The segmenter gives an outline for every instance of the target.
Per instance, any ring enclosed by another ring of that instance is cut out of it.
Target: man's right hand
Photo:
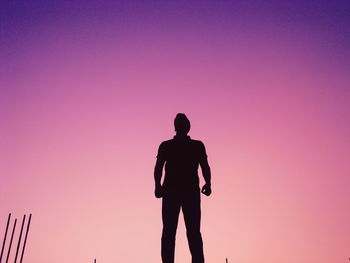
[[[159,186],[156,186],[155,191],[155,197],[158,198],[162,198],[163,196],[163,187],[161,185],[157,185]]]
[[[208,196],[210,195],[212,191],[211,190],[211,186],[210,184],[206,184],[202,187],[202,191],[201,191],[204,195]]]

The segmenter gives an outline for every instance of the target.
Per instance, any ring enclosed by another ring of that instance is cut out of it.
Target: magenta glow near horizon
[[[202,196],[202,225],[206,262],[228,262],[251,263],[339,263],[348,261],[350,238],[350,161],[350,62],[349,3],[340,1],[206,1],[11,1],[1,4],[0,133],[0,233],[2,238],[8,212],[19,218],[26,213],[33,214],[26,250],[25,261],[30,263],[51,262],[109,262],[160,262],[161,202],[153,196],[153,170],[158,144],[174,135],[173,120],[177,112],[184,112],[191,121],[190,137],[205,142],[213,176],[213,195],[208,198]],[[190,262],[182,217],[177,234],[176,262]]]

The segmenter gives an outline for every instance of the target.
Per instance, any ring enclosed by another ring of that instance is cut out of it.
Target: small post
[[[12,243],[15,230],[17,221],[17,219],[15,219],[13,228],[12,232],[9,246],[6,260],[6,263],[8,263],[8,261],[10,254]]]
[[[22,252],[21,256],[20,263],[22,263],[23,258],[26,245],[26,243],[28,235],[30,225],[32,213],[31,215],[30,213],[28,222],[27,226],[26,233],[23,246]]]
[[[226,257],[226,263],[228,263],[228,259]]]
[[[6,227],[4,238],[1,251],[0,258],[0,263],[2,262],[2,258],[5,245],[7,236],[8,229],[10,221],[11,215],[11,213],[9,213]]]
[[[22,223],[20,233],[18,242],[17,246],[16,253],[14,261],[14,263],[16,263],[19,250],[21,239],[24,225],[25,221],[26,214],[25,216],[24,214],[22,221]]]
[[[94,259],[94,263],[96,263],[96,259]]]

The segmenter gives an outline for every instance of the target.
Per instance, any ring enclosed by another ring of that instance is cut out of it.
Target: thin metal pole
[[[18,242],[17,246],[16,253],[14,261],[14,263],[16,263],[19,250],[21,240],[24,224],[26,215],[24,215],[22,221],[22,223],[20,233]]]
[[[17,219],[15,219],[12,233],[9,246],[6,260],[6,263],[8,263],[8,261],[10,254],[12,243],[15,230],[17,221]]]
[[[0,257],[0,263],[2,262],[2,258],[5,245],[7,236],[8,229],[10,221],[11,215],[11,213],[9,213],[6,227],[5,234],[2,246]]]
[[[32,213],[31,215],[30,213],[28,222],[27,226],[25,238],[24,242],[21,256],[20,263],[22,263],[23,258],[26,245],[26,243],[28,235],[30,225]]]

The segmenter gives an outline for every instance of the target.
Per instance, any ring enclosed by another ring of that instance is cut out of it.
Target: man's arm
[[[208,196],[211,194],[211,172],[210,167],[208,163],[207,158],[203,158],[199,161],[201,168],[202,172],[204,180],[205,180],[205,184],[202,189],[202,193]]]
[[[165,161],[165,160],[158,158],[157,159],[156,164],[154,170],[155,189],[155,196],[158,198],[162,197],[162,188],[161,183],[162,173]]]

